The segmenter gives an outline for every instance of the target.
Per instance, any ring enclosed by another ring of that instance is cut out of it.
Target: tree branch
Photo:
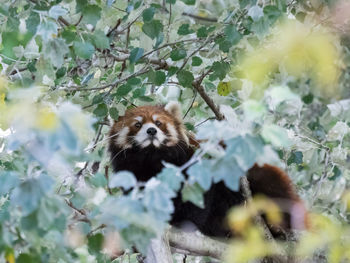
[[[214,102],[205,91],[204,87],[201,84],[203,80],[211,71],[211,69],[210,69],[204,73],[192,82],[192,86],[196,89],[202,98],[207,104],[213,112],[215,115],[217,120],[222,120],[224,119],[224,115],[221,113],[219,109]]]
[[[171,228],[168,234],[170,246],[183,250],[188,251],[193,254],[204,256],[209,256],[218,259],[220,259],[226,250],[228,246],[225,242],[214,240],[206,236],[196,234],[195,232],[185,232],[175,228]]]
[[[147,254],[145,261],[145,263],[172,263],[173,261],[169,244],[169,242],[167,234],[167,230],[160,238],[154,239],[151,240],[150,245],[148,249]]]
[[[219,21],[215,18],[203,17],[189,13],[185,12],[183,12],[182,15],[190,17],[195,19],[204,21],[209,22],[211,22],[215,23]]]

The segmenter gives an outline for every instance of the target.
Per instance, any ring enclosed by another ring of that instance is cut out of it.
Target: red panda
[[[165,106],[143,106],[135,108],[129,110],[115,122],[110,131],[109,149],[111,156],[111,163],[115,172],[126,170],[133,172],[137,180],[144,182],[155,176],[162,170],[164,161],[179,166],[183,165],[190,159],[194,152],[191,142],[192,138],[186,130],[182,120],[179,103],[171,102]],[[203,234],[214,237],[228,237],[232,234],[224,222],[225,217],[232,206],[242,204],[245,200],[242,191],[235,192],[227,188],[222,181],[213,185],[204,195],[205,209],[200,208],[189,202],[183,202],[180,193],[173,199],[174,205],[174,211],[170,223],[176,226],[186,221],[192,222]],[[296,217],[292,214],[296,206],[302,209],[296,212],[302,216],[297,220],[298,226],[305,222],[303,203],[297,195],[289,178],[282,170],[274,166],[265,164],[263,167],[255,165],[247,172],[247,178],[253,195],[262,194],[276,200],[284,212],[281,226],[285,231],[296,225],[294,221]],[[272,233],[277,235],[280,233]]]

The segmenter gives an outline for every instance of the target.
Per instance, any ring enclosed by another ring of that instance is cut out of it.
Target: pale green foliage
[[[349,187],[350,174],[348,168],[350,105],[348,88],[349,78],[349,44],[345,36],[341,42],[336,36],[331,46],[343,60],[330,63],[335,67],[340,65],[345,69],[337,78],[338,98],[325,99],[310,74],[328,81],[334,81],[338,68],[328,77],[326,64],[336,56],[307,55],[321,64],[312,67],[312,74],[298,67],[299,60],[292,56],[283,63],[270,54],[258,51],[272,49],[264,46],[270,38],[270,32],[279,32],[274,26],[287,18],[308,24],[314,30],[326,30],[311,18],[318,16],[320,22],[329,16],[329,7],[321,0],[318,4],[284,0],[266,1],[246,0],[200,1],[188,0],[146,1],[50,0],[16,1],[4,0],[0,7],[0,68],[3,76],[0,80],[0,261],[35,262],[111,262],[111,256],[133,246],[144,252],[151,238],[161,234],[174,209],[171,200],[180,191],[184,199],[203,207],[203,195],[213,183],[222,181],[233,190],[239,189],[239,180],[255,162],[274,164],[286,169],[309,209],[329,216],[328,228],[319,235],[306,235],[303,241],[311,243],[324,235],[331,236],[322,245],[332,244],[332,257],[337,259],[345,254],[340,234],[350,217],[342,198],[345,189]],[[115,174],[110,167],[107,149],[109,116],[116,121],[131,105],[160,104],[177,99],[182,105],[186,127],[194,131],[203,142],[189,163],[180,168],[167,164],[163,171],[144,185],[139,185],[132,174],[124,172]],[[224,121],[213,120],[214,114],[196,90],[197,80],[225,117]],[[313,50],[317,36],[308,50],[321,54],[325,47],[330,47],[327,39],[322,38],[321,49]],[[137,262],[137,254],[121,256],[113,262]],[[246,65],[257,66],[251,79],[243,74]],[[311,255],[319,243],[315,241],[299,254]],[[255,55],[242,68],[238,63],[245,53]],[[188,257],[187,262],[211,262],[208,258]],[[249,249],[264,242],[254,231],[254,237],[261,243],[250,243]],[[188,167],[188,179],[181,172]],[[270,66],[263,63],[266,58],[270,61]],[[259,84],[251,81],[261,77]],[[262,256],[261,251],[255,251],[257,256]],[[220,141],[228,145],[224,149]]]

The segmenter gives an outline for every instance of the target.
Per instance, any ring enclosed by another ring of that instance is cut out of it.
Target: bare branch
[[[169,244],[169,241],[167,236],[167,232],[166,232],[159,238],[151,240],[150,245],[147,252],[147,256],[145,260],[145,263],[172,263],[173,261]]]
[[[189,13],[185,12],[183,12],[182,15],[187,16],[193,18],[197,20],[203,20],[201,21],[211,22],[215,23],[219,21],[215,18],[205,17],[203,17]]]
[[[168,234],[170,246],[173,247],[191,252],[193,254],[204,256],[209,256],[218,259],[220,259],[226,250],[228,246],[225,242],[214,240],[208,237],[202,235],[197,234],[194,232],[185,232],[175,228],[171,228]]]

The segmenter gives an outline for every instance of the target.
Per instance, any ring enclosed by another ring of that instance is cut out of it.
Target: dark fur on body
[[[169,147],[164,147],[156,148],[152,146],[146,147],[148,148],[143,148],[136,146],[130,149],[122,149],[110,143],[109,150],[111,154],[113,169],[115,172],[124,170],[128,170],[134,174],[138,181],[144,182],[148,180],[153,177],[161,171],[164,166],[163,166],[162,162],[166,162],[171,163],[175,165],[180,166],[186,162],[190,159],[193,153],[193,149],[189,147],[183,142],[179,142],[179,144],[175,146]]]
[[[241,191],[235,192],[227,188],[223,182],[220,182],[212,185],[210,189],[204,195],[204,199],[205,209],[200,208],[190,202],[182,202],[181,193],[174,199],[174,211],[170,224],[177,226],[184,222],[189,221],[193,223],[205,235],[216,237],[229,237],[231,233],[225,223],[225,218],[231,207],[244,203],[244,197]],[[180,166],[187,162],[193,154],[193,148],[183,140],[179,140],[177,144],[173,146],[167,146],[155,147],[151,145],[144,148],[134,145],[130,148],[124,149],[115,145],[112,139],[109,146],[113,168],[115,172],[123,170],[127,170],[133,172],[137,180],[144,182],[157,175],[163,167],[163,162],[167,162]],[[290,212],[291,207],[295,204],[302,204],[292,185],[291,181],[287,175],[277,167],[265,164],[263,167],[255,165],[247,172],[247,177],[253,195],[257,194],[261,194],[277,200],[277,204],[284,208],[283,219],[281,226],[284,230],[288,230],[292,226]],[[276,236],[280,234],[271,227],[272,231]],[[162,113],[159,107],[157,109],[158,114]],[[116,133],[112,127],[111,135]],[[150,109],[149,105],[146,109]],[[142,107],[138,108],[142,111]],[[175,123],[179,121],[175,119]]]

